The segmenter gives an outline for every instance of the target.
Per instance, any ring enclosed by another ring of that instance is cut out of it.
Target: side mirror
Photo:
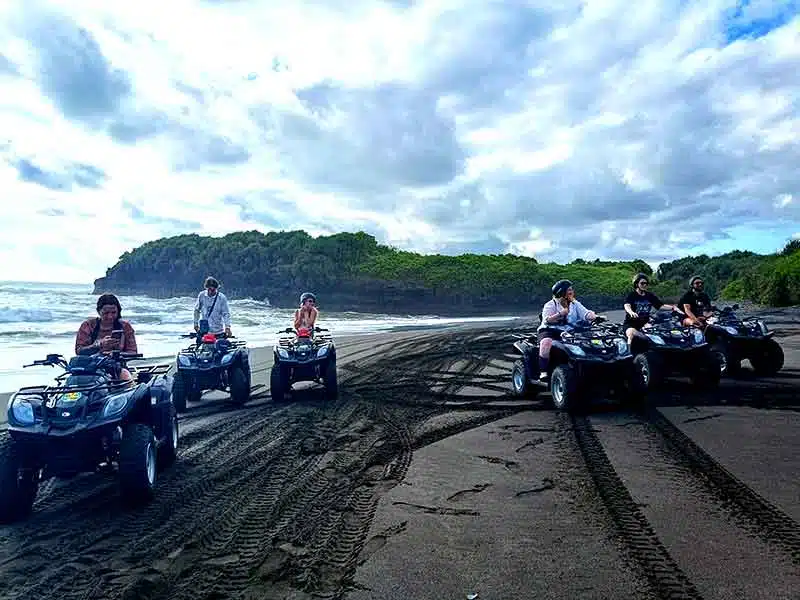
[[[282,331],[285,333],[290,334],[294,332],[294,329],[290,327],[288,327],[284,330]]]
[[[739,310],[740,306],[737,302],[736,304],[733,304],[732,309],[733,310]]]

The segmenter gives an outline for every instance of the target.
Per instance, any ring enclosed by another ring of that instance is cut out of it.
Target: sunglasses
[[[639,285],[648,286],[649,286],[649,282],[644,280],[643,280],[639,282]]]

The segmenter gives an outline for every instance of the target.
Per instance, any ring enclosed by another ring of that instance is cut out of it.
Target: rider
[[[208,332],[220,337],[231,337],[231,315],[227,298],[222,292],[218,291],[219,283],[215,278],[210,276],[205,279],[204,290],[199,293],[194,308],[194,330],[199,332],[199,322],[201,317],[208,321]]]
[[[300,295],[300,307],[295,311],[294,320],[294,327],[297,331],[300,327],[305,327],[313,330],[317,319],[320,314],[316,306],[316,298],[314,294],[310,292],[306,292]]]
[[[549,355],[553,340],[560,339],[561,333],[583,320],[593,321],[596,317],[595,313],[584,306],[576,299],[572,281],[563,279],[556,282],[552,287],[552,298],[543,307],[541,315],[541,323],[537,329],[537,339],[539,343],[539,355],[540,381],[545,381],[548,376]]]
[[[624,309],[626,313],[623,325],[629,344],[633,342],[633,337],[649,322],[651,309],[659,310],[663,308],[675,310],[675,305],[663,303],[657,295],[647,289],[649,285],[649,277],[643,273],[637,273],[632,280],[633,290],[624,298]]]
[[[90,317],[81,324],[76,335],[75,346],[75,353],[78,354],[88,348],[96,348],[105,353],[115,350],[119,350],[125,353],[138,353],[138,349],[134,329],[128,321],[121,319],[122,307],[117,297],[112,294],[103,294],[97,299],[96,308],[99,317]],[[128,369],[121,369],[120,378],[124,380],[133,379]]]
[[[679,304],[687,315],[683,320],[683,326],[692,326],[690,325],[705,326],[707,317],[711,314],[712,303],[709,296],[704,290],[704,282],[702,277],[698,275],[693,275],[689,281],[689,290],[680,298]]]

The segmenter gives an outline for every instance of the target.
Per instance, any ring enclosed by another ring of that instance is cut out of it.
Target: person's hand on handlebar
[[[225,327],[224,330],[224,334],[226,338],[232,336],[231,329],[230,327]]]

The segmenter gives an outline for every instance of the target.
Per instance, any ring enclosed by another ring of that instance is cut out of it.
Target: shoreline
[[[529,318],[521,317],[508,317],[507,319],[488,321],[473,321],[465,323],[448,323],[437,325],[401,325],[369,332],[347,333],[335,336],[334,340],[338,345],[345,346],[358,344],[368,338],[380,335],[395,337],[400,337],[404,334],[428,332],[435,333],[496,326],[501,327],[511,327],[514,321],[522,321],[529,322]],[[272,344],[260,345],[249,347],[250,351],[251,368],[253,375],[253,386],[261,385],[256,393],[261,394],[268,391],[268,371],[272,364]],[[7,422],[7,404],[10,397],[16,390],[0,391],[0,430],[4,429]],[[176,354],[147,357],[136,365],[142,366],[175,361]],[[224,392],[212,392],[218,394]]]

